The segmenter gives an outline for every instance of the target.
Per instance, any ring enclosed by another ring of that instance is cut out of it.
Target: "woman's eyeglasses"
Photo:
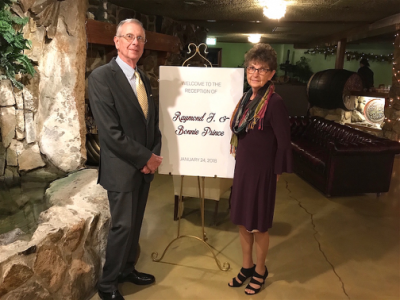
[[[272,70],[265,68],[260,68],[258,69],[251,66],[246,68],[247,72],[251,74],[256,72],[257,70],[260,75],[264,75],[268,72]]]
[[[132,34],[128,33],[128,34],[118,36],[116,37],[121,37],[125,38],[128,42],[132,42],[136,39],[138,43],[145,44],[147,41],[144,37],[140,36],[136,36]]]

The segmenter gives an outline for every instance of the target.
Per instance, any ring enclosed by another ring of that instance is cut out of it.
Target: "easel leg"
[[[206,245],[209,249],[212,254],[217,265],[221,271],[226,271],[230,269],[230,265],[228,262],[224,262],[221,266],[221,263],[216,256],[214,252],[214,249],[206,242],[200,238],[195,236],[187,235],[183,235],[185,236],[180,236],[172,240],[167,246],[159,259],[157,259],[158,255],[158,252],[153,252],[151,256],[152,256],[152,260],[155,262],[160,262],[163,258],[166,252],[169,248],[175,241],[180,239],[183,238],[191,238],[199,241]]]
[[[199,193],[201,200],[201,208],[202,234],[202,238],[194,236],[188,235],[180,236],[180,222],[181,216],[182,202],[183,180],[184,176],[181,176],[181,183],[179,199],[178,208],[178,228],[177,237],[170,242],[167,246],[159,259],[157,259],[158,255],[156,251],[151,254],[153,262],[160,262],[163,258],[166,252],[169,248],[175,241],[185,237],[192,238],[201,242],[207,246],[213,255],[215,261],[220,270],[225,271],[229,270],[230,266],[229,262],[224,262],[222,265],[216,256],[213,249],[206,241],[207,239],[204,227],[204,206],[205,184],[205,177],[202,177],[202,181],[203,185],[201,189],[200,178],[198,176]]]
[[[203,241],[207,241],[207,237],[206,236],[204,223],[205,215],[204,201],[205,193],[205,177],[202,177],[202,188],[201,190],[200,177],[198,177],[199,193],[201,200],[201,213],[202,229],[202,233]]]

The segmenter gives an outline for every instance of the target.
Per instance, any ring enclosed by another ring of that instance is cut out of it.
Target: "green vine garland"
[[[16,74],[30,74],[32,77],[35,73],[32,62],[23,52],[26,49],[30,49],[31,45],[31,42],[23,37],[22,30],[23,26],[29,21],[29,18],[22,18],[11,13],[10,8],[13,3],[17,2],[17,0],[2,0],[0,3],[0,80],[9,79],[16,88],[23,89],[23,84],[15,79]]]
[[[345,51],[345,54],[347,61],[354,60],[360,60],[361,58],[365,58],[369,60],[369,61],[384,62],[392,62],[394,57],[393,53],[386,55],[377,55],[373,53],[360,53],[356,51]],[[334,46],[330,47],[323,47],[321,48],[317,47],[313,49],[308,49],[308,50],[303,53],[305,54],[324,54],[325,56],[325,60],[328,55],[336,55],[337,50],[337,46]]]

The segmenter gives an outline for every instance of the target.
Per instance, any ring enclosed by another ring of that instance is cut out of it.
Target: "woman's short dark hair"
[[[269,44],[259,43],[255,45],[245,54],[245,60],[244,64],[246,68],[252,60],[260,63],[264,63],[268,64],[269,69],[274,70],[278,69],[277,68],[277,53]]]

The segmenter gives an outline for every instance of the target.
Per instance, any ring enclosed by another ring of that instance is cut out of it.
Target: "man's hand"
[[[147,167],[150,171],[153,175],[161,163],[163,158],[160,156],[156,155],[153,153],[146,165],[145,167]]]
[[[144,166],[141,170],[142,173],[146,174],[150,174],[151,172],[151,170],[146,166]]]

